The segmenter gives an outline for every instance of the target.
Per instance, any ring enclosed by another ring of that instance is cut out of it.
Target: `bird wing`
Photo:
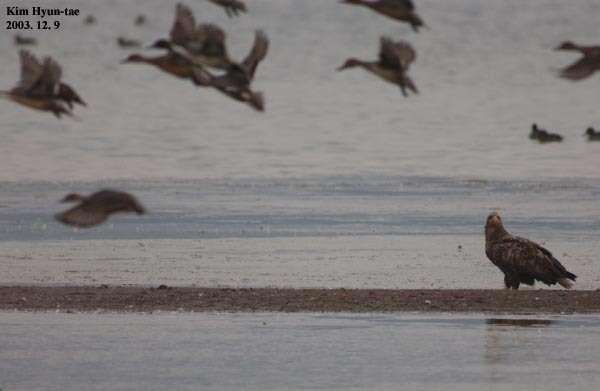
[[[200,24],[197,28],[193,35],[193,40],[187,43],[186,48],[193,54],[199,54],[209,56],[226,56],[227,54],[225,43],[226,35],[223,29],[214,24]]]
[[[530,276],[545,283],[555,283],[562,278],[569,278],[574,280],[576,276],[566,270],[562,264],[553,256],[551,252],[538,244],[525,238],[510,235],[490,246],[488,257],[501,269],[526,276]]]
[[[183,45],[194,35],[196,23],[192,12],[190,8],[180,3],[176,4],[176,13],[174,22],[170,32],[170,37],[172,42],[178,45]]]
[[[392,40],[386,37],[382,37],[380,43],[380,49],[379,58],[381,65],[390,68],[401,69],[406,71],[410,65],[416,58],[416,52],[408,42],[404,41],[393,42]]]
[[[26,50],[22,50],[18,53],[20,54],[21,70],[21,76],[18,85],[25,90],[28,90],[34,86],[38,82],[41,77],[43,73],[43,66],[32,53]]]
[[[262,30],[256,30],[254,44],[250,52],[243,61],[242,64],[243,67],[246,71],[249,79],[252,80],[254,76],[256,69],[258,65],[266,56],[268,51],[269,43],[268,37],[266,35]]]
[[[236,0],[208,0],[211,2],[224,8],[226,13],[228,17],[238,16],[239,12],[247,12],[246,5],[242,1]]]
[[[561,70],[560,76],[567,79],[575,81],[584,79],[592,75],[596,71],[600,70],[600,53],[595,53],[594,55],[584,56],[577,61],[571,65]]]

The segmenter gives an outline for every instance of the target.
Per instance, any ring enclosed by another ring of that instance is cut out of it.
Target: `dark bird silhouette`
[[[126,37],[118,37],[117,39],[117,43],[119,47],[124,48],[132,48],[139,47],[142,45],[141,44],[138,40],[125,38]]]
[[[418,28],[424,26],[424,24],[422,20],[416,12],[414,4],[411,0],[342,0],[341,2],[346,4],[355,5],[366,7],[380,14],[396,20],[409,23],[414,31],[418,33]]]
[[[595,129],[591,127],[590,127],[586,130],[585,134],[588,138],[588,141],[600,141],[600,133],[599,131],[595,131]]]
[[[536,140],[540,143],[559,142],[563,142],[563,136],[555,133],[551,133],[543,129],[538,128],[537,124],[534,123],[532,126],[532,129],[529,135],[529,139]]]
[[[14,41],[15,45],[20,46],[31,45],[35,45],[37,44],[37,40],[33,37],[28,37],[18,34],[17,33],[14,37]]]
[[[532,128],[530,134],[529,133],[529,138],[533,140],[537,140],[540,133],[540,131],[546,132],[545,131],[538,128],[537,124],[533,123],[535,124],[532,124]]]
[[[380,49],[378,61],[367,62],[353,58],[348,59],[342,66],[337,69],[339,71],[350,68],[357,67],[361,67],[388,82],[399,86],[404,96],[408,96],[407,89],[415,93],[419,93],[416,86],[407,74],[409,67],[416,59],[416,52],[408,42],[402,40],[395,42],[386,37],[382,37],[380,41]]]
[[[102,190],[88,196],[84,196],[76,193],[67,194],[60,202],[79,202],[79,204],[54,216],[57,220],[65,224],[81,228],[86,228],[94,226],[104,222],[111,214],[133,212],[140,215],[145,213],[145,209],[137,200],[133,195],[123,192],[111,190]]]
[[[576,62],[564,68],[560,72],[560,77],[575,81],[582,80],[589,77],[599,70],[600,70],[600,46],[584,46],[578,45],[570,41],[565,41],[554,50],[573,51],[581,53],[582,55]]]
[[[547,285],[553,285],[557,283],[570,290],[577,276],[566,270],[562,264],[546,249],[538,244],[527,239],[512,235],[506,231],[498,212],[493,212],[488,216],[485,227],[485,249],[488,259],[505,274],[504,282],[506,288],[518,289],[520,284],[533,285],[537,279]]]
[[[240,0],[208,0],[208,1],[221,7],[224,9],[228,17],[239,16],[240,13],[246,13],[247,9],[245,3]]]
[[[92,25],[96,23],[96,19],[93,15],[89,14],[84,19],[83,23],[86,25]]]
[[[55,116],[59,117],[63,114],[72,115],[71,110],[74,102],[85,106],[86,104],[71,86],[61,81],[62,71],[60,65],[50,57],[45,58],[43,64],[39,62],[35,56],[27,51],[23,50],[20,52],[21,66],[21,78],[17,86],[8,91],[3,91],[2,95],[15,102],[34,109],[52,112]],[[68,110],[64,105],[68,106]]]
[[[140,15],[137,15],[134,21],[134,24],[137,26],[141,26],[145,24],[146,22],[146,16],[142,14],[138,14]]]

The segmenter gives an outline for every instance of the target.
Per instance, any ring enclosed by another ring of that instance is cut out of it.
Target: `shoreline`
[[[194,287],[76,286],[47,287],[43,286],[0,286],[0,311],[45,311],[88,312],[104,311],[117,312],[139,312],[150,313],[155,311],[216,312],[357,312],[464,312],[527,314],[579,314],[600,313],[600,291],[532,290],[511,291],[500,289],[489,290],[469,289],[351,289],[337,288],[333,289],[257,288],[208,288]]]

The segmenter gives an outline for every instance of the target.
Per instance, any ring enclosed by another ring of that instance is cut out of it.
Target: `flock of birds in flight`
[[[251,89],[258,64],[267,56],[269,44],[268,36],[261,29],[255,32],[254,44],[245,58],[240,63],[229,56],[225,42],[226,34],[219,26],[212,24],[197,24],[191,9],[182,4],[177,4],[174,22],[168,39],[159,39],[149,47],[164,50],[163,56],[147,57],[140,54],[131,54],[122,63],[142,63],[151,65],[172,76],[191,80],[196,86],[212,88],[233,99],[243,102],[260,111],[264,110],[264,95]],[[509,234],[505,229],[499,215],[495,212],[488,216],[485,227],[486,255],[505,274],[505,288],[518,289],[521,283],[531,285],[537,280],[549,285],[559,284],[569,289],[577,277],[571,273],[546,249],[532,241]],[[51,112],[57,117],[71,115],[74,104],[87,105],[72,87],[62,81],[62,68],[52,57],[45,57],[42,63],[30,51],[22,50],[20,54],[21,68],[21,79],[15,87],[1,93],[12,101],[34,109]],[[72,193],[63,198],[62,202],[78,202],[75,206],[55,216],[58,221],[75,227],[86,228],[101,224],[113,213],[145,213],[145,209],[133,195],[120,191],[102,190],[88,196]],[[408,91],[418,94],[418,89],[407,73],[410,66],[416,59],[416,50],[405,40],[395,41],[387,37],[380,37],[379,59],[370,62],[350,57],[338,70],[360,67],[386,81],[399,86],[403,95],[408,97]],[[410,24],[415,33],[424,25],[411,0],[341,0],[341,3],[365,7],[393,19]],[[555,49],[579,52],[582,57],[559,72],[561,77],[575,81],[587,78],[600,69],[600,46],[582,46],[566,41]],[[207,0],[222,7],[230,18],[248,10],[242,0]],[[542,143],[562,141],[562,136],[548,132],[533,124],[529,137]],[[590,141],[600,141],[600,133],[589,127],[585,133]],[[17,35],[14,42],[19,45],[35,44],[34,39]],[[140,46],[138,42],[119,37],[117,42],[124,47]],[[134,20],[136,25],[145,24],[145,17],[141,15]],[[90,14],[83,22],[91,25],[97,21]],[[213,70],[223,72],[216,75]]]

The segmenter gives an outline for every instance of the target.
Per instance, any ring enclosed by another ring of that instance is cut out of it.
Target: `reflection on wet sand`
[[[516,318],[518,319],[502,318],[491,318],[486,320],[486,325],[504,326],[527,327],[545,327],[551,325],[553,321],[545,319],[524,319]]]
[[[490,318],[485,320],[486,325],[485,332],[485,342],[484,361],[488,369],[489,383],[501,382],[505,380],[503,368],[521,360],[531,363],[535,363],[538,349],[528,349],[539,345],[539,330],[535,333],[535,329],[543,329],[553,324],[553,321],[545,319],[503,318]]]

